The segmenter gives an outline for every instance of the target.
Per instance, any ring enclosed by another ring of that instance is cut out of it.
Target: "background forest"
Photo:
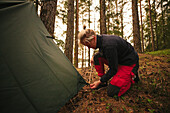
[[[82,45],[79,45],[78,38],[78,32],[82,30],[83,23],[86,24],[87,28],[93,29],[99,34],[110,34],[119,36],[131,43],[139,54],[139,69],[140,81],[138,84],[132,85],[131,89],[124,96],[111,98],[107,96],[107,90],[106,88],[99,90],[91,90],[87,85],[73,98],[60,109],[59,113],[70,113],[74,112],[78,113],[87,112],[85,113],[92,112],[113,113],[117,112],[122,113],[169,113],[169,93],[170,89],[169,85],[170,61],[170,14],[170,0],[34,0],[37,13],[40,17],[49,32],[54,38],[57,44],[63,51],[70,61],[74,65],[86,82],[91,83],[99,79],[96,75],[96,70],[91,66],[90,68],[90,58],[95,52]]]
[[[73,63],[75,67],[78,67],[78,62],[82,62],[80,67],[85,67],[84,62],[88,62],[88,66],[90,66],[90,57],[94,52],[89,50],[89,49],[78,44],[77,36],[79,31],[82,30],[82,25],[86,24],[88,28],[92,28],[99,34],[110,34],[117,35],[128,41],[133,44],[137,52],[143,52],[160,50],[170,48],[170,35],[169,31],[170,27],[170,14],[169,16],[170,9],[169,7],[170,1],[166,0],[134,0],[128,1],[130,0],[101,0],[97,1],[95,0],[34,0],[37,11],[37,14],[40,10],[39,14],[41,19],[49,32],[55,39],[59,47],[61,47],[68,59]],[[125,23],[124,20],[128,18],[125,16],[127,13],[131,13],[131,17],[132,23]],[[55,31],[58,32],[58,27],[63,28],[62,39],[56,35]],[[125,26],[132,26],[132,30],[130,29],[125,31]],[[62,19],[62,24],[56,21],[57,19]],[[127,8],[130,3],[132,7]],[[64,30],[64,26],[68,27]]]

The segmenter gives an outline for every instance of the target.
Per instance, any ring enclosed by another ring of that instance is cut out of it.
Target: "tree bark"
[[[90,68],[90,48],[88,48],[88,65]],[[88,24],[89,22],[89,29],[90,27],[90,8],[91,0],[89,0],[89,19]]]
[[[133,35],[134,47],[137,52],[141,52],[141,48],[140,33],[139,21],[138,12],[138,4],[137,6],[138,0],[132,0],[132,10],[133,24]]]
[[[111,4],[110,0],[108,0],[108,4],[107,8],[108,6],[107,16],[108,14],[107,19],[107,33],[112,34],[108,31],[110,31],[110,2]]]
[[[55,23],[55,19],[57,4],[57,0],[50,0],[46,1],[42,1],[41,4],[42,5],[41,8],[40,17],[46,28],[50,35],[53,36],[54,34]]]
[[[123,20],[123,11],[124,5],[124,1],[122,0],[122,4],[120,13],[121,15],[121,37],[124,38],[124,34],[123,27],[124,29]]]
[[[116,18],[117,22],[117,29],[118,33],[117,31],[118,34],[116,35],[120,36],[119,29],[119,25],[118,20],[119,22],[118,13],[118,0],[115,0],[116,8],[116,14],[117,20]]]
[[[157,17],[156,6],[156,2],[155,4],[156,0],[154,0],[153,3],[154,13],[155,27],[155,33],[156,47],[157,51],[159,49],[158,42],[158,38],[157,31],[158,33],[157,28],[157,19],[156,21]]]
[[[142,47],[142,52],[144,52],[144,45],[143,32],[143,27],[142,16],[142,12],[141,1],[143,0],[140,0],[140,12],[141,24],[141,33],[142,45],[141,43]]]
[[[151,9],[150,0],[148,0],[149,6],[149,11],[150,23],[151,36],[152,42],[152,51],[155,51],[154,36],[152,22],[151,13]]]
[[[38,0],[36,0],[36,11],[38,15]]]
[[[165,34],[165,29],[164,31],[165,27],[164,29],[165,25],[164,15],[163,4],[163,0],[161,0],[161,11],[162,18],[161,21],[162,19],[161,23],[162,25],[161,38],[163,39],[163,43],[166,47]]]
[[[66,39],[65,43],[66,41],[65,48],[65,52],[64,52],[67,57],[70,61],[72,64],[73,50],[73,44],[74,30],[74,0],[68,0],[68,6],[67,19],[68,17],[67,22],[67,28]]]
[[[84,66],[84,46],[82,44],[82,70]]]
[[[106,25],[106,21],[105,8],[106,7],[105,4],[105,0],[100,0],[100,34],[106,34],[107,32]]]
[[[77,69],[78,67],[78,37],[79,23],[79,2],[78,4],[79,0],[76,0],[76,25],[75,38],[75,49],[74,60],[74,64]]]
[[[85,68],[86,66],[86,60],[87,62],[86,57],[86,51],[87,53],[86,48],[88,47],[84,46],[85,50],[84,57]]]

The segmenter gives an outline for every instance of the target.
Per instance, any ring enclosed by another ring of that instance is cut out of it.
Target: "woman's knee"
[[[95,65],[99,65],[99,58],[103,56],[100,55],[100,53],[96,53],[93,58],[93,60]]]
[[[107,94],[109,97],[113,97],[114,95],[118,95],[118,94],[120,90],[120,88],[109,83],[107,91]]]

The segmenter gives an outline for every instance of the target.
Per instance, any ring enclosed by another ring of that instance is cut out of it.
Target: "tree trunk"
[[[66,41],[65,48],[65,52],[64,52],[67,57],[71,62],[72,64],[72,60],[73,54],[72,56],[73,52],[73,44],[74,30],[74,0],[68,0],[68,6],[67,19],[68,17],[67,22],[67,28],[66,39],[65,43]]]
[[[87,62],[86,57],[86,46],[84,46],[85,50],[84,57],[85,68],[86,66],[86,60]]]
[[[122,4],[120,13],[121,15],[121,37],[124,38],[124,36],[123,33],[124,35],[123,28],[124,28],[123,21],[123,11],[124,5],[123,7],[124,1],[122,0]]]
[[[36,11],[38,15],[38,0],[36,0]]]
[[[139,21],[138,12],[138,4],[137,6],[138,0],[132,0],[132,10],[133,24],[133,35],[134,47],[137,52],[141,52],[141,48],[140,33]]]
[[[82,70],[84,66],[84,46],[82,44]]]
[[[161,8],[162,20],[161,18],[162,22],[161,20],[162,27],[161,38],[163,38],[163,43],[166,47],[165,35],[164,31],[165,32],[164,28],[165,30],[164,26],[165,27],[164,13],[163,6],[163,0],[161,0]]]
[[[142,16],[142,12],[141,1],[143,0],[140,0],[140,12],[141,24],[141,33],[142,45],[141,43],[142,47],[142,52],[144,52],[144,45],[143,32],[143,27]]]
[[[90,68],[90,48],[88,48],[88,65]],[[91,0],[89,0],[89,19],[88,24],[89,22],[89,29],[90,27],[90,8]]]
[[[118,13],[118,0],[115,0],[116,8],[116,14],[117,20],[116,18],[117,22],[117,29],[118,33],[117,31],[118,35],[117,33],[118,37],[120,35],[119,30],[119,25],[118,20],[119,22]]]
[[[110,0],[108,0],[108,10],[107,15],[108,13],[107,22],[108,22],[107,25],[107,33],[112,34],[108,31],[110,31]]]
[[[153,28],[152,23],[151,13],[151,9],[150,0],[148,0],[149,6],[149,11],[150,23],[151,36],[152,42],[152,51],[155,51],[154,38]]]
[[[100,0],[100,34],[106,34],[107,32],[106,25],[106,21],[105,8],[105,0]]]
[[[57,4],[57,0],[50,0],[46,1],[42,1],[41,4],[42,5],[41,8],[40,17],[46,28],[50,35],[53,36],[54,32],[55,24],[55,19]]]
[[[157,19],[156,21],[157,17],[156,6],[155,7],[156,3],[155,5],[156,0],[153,1],[154,14],[155,28],[155,33],[156,47],[157,51],[159,49],[158,42],[157,28]]]
[[[79,23],[79,2],[78,4],[79,0],[76,0],[76,24],[75,37],[75,50],[74,54],[75,52],[74,57],[74,64],[77,69],[78,67],[78,37]]]
[[[148,48],[150,52],[151,50],[151,38],[149,36],[149,47]]]

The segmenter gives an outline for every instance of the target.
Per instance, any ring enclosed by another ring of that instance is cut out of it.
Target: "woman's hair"
[[[96,35],[95,31],[90,29],[86,29],[86,27],[84,24],[83,29],[78,35],[79,40],[80,38],[80,43],[82,43],[82,44],[86,42],[88,43],[95,37],[92,37]]]

